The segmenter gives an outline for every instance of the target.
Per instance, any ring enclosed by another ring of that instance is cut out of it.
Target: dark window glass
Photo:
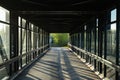
[[[81,33],[79,33],[79,40],[80,38],[79,42],[79,46],[81,49]]]
[[[119,28],[119,65],[120,65],[120,28]],[[120,27],[120,26],[119,26]],[[120,74],[120,73],[119,74]]]

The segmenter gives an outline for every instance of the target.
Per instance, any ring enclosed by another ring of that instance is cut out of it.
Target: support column
[[[106,45],[102,43],[106,43],[104,41],[105,39],[104,34],[105,36],[104,32],[105,34],[104,30],[105,32],[106,22],[106,15],[105,14],[101,14],[100,16],[99,14],[99,18],[98,31],[98,37],[99,35],[98,40],[98,56],[102,58],[104,58],[103,55],[105,56],[104,52],[103,52],[105,47],[104,46]],[[103,70],[102,71],[103,68],[101,67],[105,67],[101,65],[103,64],[100,62],[98,63],[99,71],[101,74]]]
[[[117,4],[117,26],[116,24],[117,28],[116,31],[117,29],[116,36],[116,65],[120,66],[120,62],[119,64],[120,58],[119,60],[120,52],[120,41],[119,43],[120,39],[120,4]],[[116,80],[120,80],[120,72],[116,71]]]
[[[10,27],[10,58],[14,58],[14,57],[18,56],[18,15],[15,13],[11,11],[10,14],[10,24],[11,22]],[[10,64],[10,75],[14,74],[13,73],[18,71],[19,65],[18,61],[13,62],[15,63]]]

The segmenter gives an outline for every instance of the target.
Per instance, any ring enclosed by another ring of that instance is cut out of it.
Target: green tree
[[[63,47],[61,46],[66,46],[69,40],[69,34],[67,33],[52,33],[51,36],[53,40],[53,46],[58,46]]]

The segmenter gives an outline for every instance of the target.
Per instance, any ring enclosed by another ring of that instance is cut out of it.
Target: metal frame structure
[[[65,1],[59,1],[54,5],[53,6],[53,1],[49,0],[50,1],[45,4],[50,6],[48,6],[40,5],[45,3],[43,2],[45,1],[39,1],[37,2],[32,0],[32,4],[31,2],[30,4],[28,0],[13,1],[5,0],[1,0],[1,1],[0,5],[10,10],[9,12],[10,16],[9,15],[10,19],[9,22],[0,20],[0,23],[7,25],[9,25],[9,29],[10,33],[9,34],[10,40],[5,40],[9,42],[10,46],[9,44],[10,51],[6,54],[11,54],[7,57],[11,57],[8,59],[5,57],[8,56],[1,51],[3,50],[1,47],[3,47],[1,39],[0,41],[0,53],[2,56],[3,62],[1,63],[0,61],[0,72],[1,74],[2,70],[6,70],[7,72],[5,76],[4,74],[4,77],[8,76],[8,78],[10,78],[15,74],[22,70],[33,61],[40,57],[43,53],[49,49],[49,33],[56,32],[60,32],[64,33],[65,32],[70,33],[70,43],[69,45],[74,52],[80,57],[93,66],[95,71],[97,71],[105,77],[112,78],[110,79],[116,80],[120,80],[120,48],[119,50],[120,44],[120,5],[119,0],[92,0],[88,1],[80,0],[80,2],[74,3],[74,0],[72,3],[68,0],[64,2]],[[115,63],[108,59],[108,39],[109,41],[108,34],[108,28],[115,23],[116,23],[115,40],[115,47],[116,49],[114,53],[115,57]],[[117,10],[117,18],[114,22],[110,20],[111,16],[111,10],[115,9],[116,8]],[[0,79],[4,78],[2,77],[0,76]],[[0,34],[0,39],[2,38]],[[61,29],[57,28],[61,27]],[[61,2],[61,5],[57,5],[60,4]],[[67,5],[65,4],[68,3]],[[14,4],[16,5],[11,5]],[[110,5],[105,5],[108,4]],[[20,6],[22,5],[23,7]]]
[[[3,76],[6,77],[10,79],[11,78],[17,73],[21,72],[24,68],[25,67],[28,65],[37,58],[38,58],[43,55],[45,55],[42,53],[45,53],[49,48],[49,33],[48,33],[42,29],[37,26],[36,26],[27,20],[24,19],[17,14],[11,11],[10,12],[10,23],[4,22],[5,21],[0,21],[0,23],[6,24],[10,26],[9,29],[10,27],[10,53],[7,54],[10,54],[10,59],[9,59],[2,63],[0,63],[0,68],[1,70],[5,68],[7,69],[7,74]],[[1,80],[4,77],[0,77]]]
[[[119,80],[120,78],[120,53],[119,48],[120,44],[119,46],[120,41],[119,43],[120,35],[119,37],[120,29],[119,31],[120,23],[120,5],[117,5],[117,7],[115,7],[109,10],[106,13],[98,15],[91,19],[85,24],[87,27],[88,28],[84,29],[84,25],[81,32],[79,33],[74,33],[70,35],[71,43],[69,45],[72,49],[72,50],[76,52],[77,55],[86,60],[87,63],[91,64],[94,68],[94,70],[99,72],[99,74],[103,74],[104,77],[106,77],[110,78],[114,80]],[[107,60],[108,53],[107,52],[107,47],[110,47],[106,45],[108,44],[107,42],[108,38],[107,37],[107,28],[111,26],[111,24],[112,24],[116,23],[116,46],[115,44],[116,49],[114,55],[115,53],[115,63],[111,61]],[[111,18],[110,15],[111,10],[113,10],[115,8],[117,9],[117,19],[115,21],[111,22],[110,19]],[[91,49],[92,42],[91,38],[94,37],[94,52],[91,52],[92,48]],[[94,36],[91,35],[91,34],[94,29]],[[79,44],[79,46],[77,45],[75,41]],[[80,38],[77,38],[77,36],[80,36]],[[92,58],[93,60],[93,61],[91,60]],[[99,21],[96,20],[98,19]],[[98,30],[97,28],[98,25]],[[81,54],[78,54],[79,53]]]

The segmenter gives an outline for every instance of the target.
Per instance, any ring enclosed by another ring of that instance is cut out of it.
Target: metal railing
[[[16,77],[16,75],[19,75],[26,68],[26,66],[29,66],[32,63],[32,60],[34,62],[36,59],[43,55],[42,54],[39,54],[34,57],[33,57],[34,55],[33,55],[35,52],[39,52],[41,50],[46,48],[47,49],[40,53],[46,53],[46,51],[48,51],[49,48],[48,48],[49,44],[44,45],[43,47],[32,50],[25,53],[24,54],[20,55],[9,60],[8,60],[5,62],[4,63],[0,63],[0,69],[4,68],[9,67],[11,63],[11,64],[17,61],[20,61],[23,57],[32,57],[30,61],[28,61],[28,63],[26,63],[26,65],[18,70],[17,72],[15,72],[11,76],[7,75],[8,78],[9,79],[11,80],[11,78],[14,78],[14,75]],[[20,67],[20,66],[17,66]],[[29,63],[31,63],[29,64]],[[18,73],[18,74],[17,74]]]
[[[6,66],[7,65],[8,65],[16,61],[29,54],[34,53],[34,52],[42,49],[48,46],[48,44],[40,48],[32,50],[33,51],[29,51],[19,56],[13,58],[5,62],[0,64],[0,69]]]
[[[114,69],[119,72],[120,72],[120,66],[117,65],[103,58],[92,53],[85,50],[79,48],[70,44],[68,44],[69,46],[83,53],[84,54],[89,56],[102,63],[108,66],[113,69]]]

